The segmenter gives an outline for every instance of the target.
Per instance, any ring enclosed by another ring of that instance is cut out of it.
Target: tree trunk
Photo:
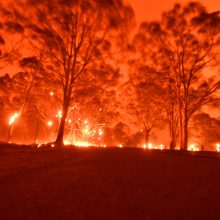
[[[174,110],[174,106],[172,105],[171,117],[169,122],[170,136],[170,150],[175,150],[176,146],[177,135],[176,132],[176,126],[178,126],[178,125],[176,121]]]
[[[180,131],[180,149],[182,149],[183,145],[183,123],[182,110],[181,101],[180,94],[179,95],[178,100],[179,104],[178,102],[179,106],[179,117]],[[178,92],[180,93],[180,91]]]
[[[148,147],[149,141],[149,137],[150,133],[149,130],[146,130],[145,133],[145,142]]]
[[[36,125],[35,130],[34,139],[34,143],[37,143],[38,134],[39,126],[39,118],[37,117]]]
[[[186,150],[188,149],[188,123],[186,122],[184,122],[184,133],[183,148],[181,149]]]
[[[170,142],[170,150],[175,150],[176,146],[176,142],[175,138],[172,138]]]
[[[57,137],[55,142],[55,146],[58,147],[62,147],[64,144],[63,140],[64,136],[65,128],[65,124],[68,112],[69,105],[69,101],[65,101],[63,107],[62,112],[62,116],[59,127]]]
[[[7,136],[6,142],[7,140],[8,144],[11,140],[12,134],[12,125],[10,125],[8,129]]]
[[[181,149],[184,150],[188,150],[188,120],[189,122],[188,116],[188,112],[186,108],[185,107],[184,113],[184,117],[183,132],[183,144]]]

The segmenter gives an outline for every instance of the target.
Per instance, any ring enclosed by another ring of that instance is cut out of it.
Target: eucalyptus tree
[[[117,39],[115,37],[121,26],[126,26],[129,19],[129,15],[133,14],[132,9],[121,0],[117,1],[67,0],[40,1],[26,0],[27,1],[18,0],[16,5],[12,6],[18,20],[21,21],[26,31],[30,46],[35,51],[40,51],[44,56],[43,62],[45,73],[51,76],[51,78],[56,79],[62,92],[62,97],[60,97],[62,104],[62,116],[57,137],[55,143],[58,146],[62,146],[65,128],[65,123],[71,101],[74,97],[74,91],[76,84],[80,82],[83,78],[88,78],[89,74],[96,69],[97,64],[103,57],[103,53],[107,53],[110,49],[112,43],[109,39],[113,41]]]
[[[175,99],[178,106],[180,137],[180,148],[186,150],[188,147],[188,125],[193,115],[203,106],[212,101],[212,100],[220,86],[219,76],[216,74],[210,74],[211,68],[216,65],[216,57],[219,51],[219,33],[220,17],[219,12],[208,13],[204,7],[199,3],[192,2],[183,6],[176,4],[173,9],[163,13],[161,20],[158,22],[146,22],[141,25],[141,29],[139,36],[146,42],[145,47],[154,54],[156,60],[160,68],[161,75],[160,79],[166,82],[168,89],[171,85],[172,91],[175,91]]]

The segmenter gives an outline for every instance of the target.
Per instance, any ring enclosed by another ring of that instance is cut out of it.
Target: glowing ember
[[[153,149],[153,147],[152,143],[148,143],[148,149]]]
[[[217,152],[220,152],[220,144],[216,144],[216,148]]]
[[[123,145],[121,144],[118,145],[119,148],[123,148]]]
[[[84,131],[85,134],[88,134],[89,133],[89,129],[87,128],[85,128]]]
[[[47,124],[49,127],[53,126],[53,121],[48,121]]]
[[[100,128],[99,130],[99,136],[102,136],[103,134],[103,132]]]
[[[71,142],[70,141],[64,140],[64,145],[71,145]]]
[[[12,125],[15,121],[20,115],[19,113],[15,113],[14,115],[10,117],[9,121],[9,125]]]
[[[165,146],[164,148],[164,145],[161,144],[160,146],[160,150],[164,150]]]
[[[191,144],[188,149],[190,151],[199,151],[199,149],[195,144]]]
[[[60,109],[56,115],[56,117],[61,119],[62,117],[62,111]]]
[[[87,142],[81,141],[77,141],[73,143],[75,146],[82,147],[87,147],[91,146],[91,144]]]
[[[143,148],[146,149],[147,147],[147,145],[145,144],[143,144]]]
[[[52,90],[50,93],[50,96],[54,96],[54,92]]]

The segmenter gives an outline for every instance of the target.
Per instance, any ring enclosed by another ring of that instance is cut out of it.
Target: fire
[[[92,145],[90,143],[82,141],[77,141],[71,142],[67,140],[64,140],[64,145],[68,146],[69,145],[73,145],[79,147],[89,147]]]
[[[20,115],[20,114],[16,112],[13,116],[10,117],[9,121],[9,125],[12,125],[15,121]]]
[[[161,150],[164,150],[165,148],[166,147],[162,144],[158,145],[159,144],[154,144],[150,143],[148,144],[143,144],[143,148],[146,149],[146,148],[151,149],[159,150],[157,149]]]
[[[99,129],[99,136],[102,136],[103,134],[103,133],[102,129]]]
[[[56,117],[61,119],[62,117],[62,112],[63,111],[59,110],[56,115]]]
[[[220,152],[220,144],[216,144],[216,151],[219,152]]]
[[[89,147],[92,145],[90,143],[82,141],[77,141],[73,143],[75,146],[82,147]]]
[[[67,140],[64,140],[64,145],[67,145],[65,146],[70,145],[71,145],[71,142]]]
[[[165,148],[163,144],[160,145],[160,150],[164,150],[164,148]]]
[[[48,121],[47,124],[50,128],[53,124],[53,121]]]
[[[199,149],[195,144],[191,144],[188,149],[190,151],[199,151]]]
[[[148,149],[153,149],[153,147],[152,143],[148,143]]]

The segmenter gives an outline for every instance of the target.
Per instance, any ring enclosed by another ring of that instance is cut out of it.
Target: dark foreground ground
[[[5,148],[0,146],[0,220],[33,219],[46,219],[50,220],[57,219],[63,220],[67,219],[104,220],[121,220],[176,219],[180,220],[199,219],[220,219],[220,155],[208,153],[202,154],[174,152],[161,152],[132,149],[69,149],[59,150],[41,149]]]

